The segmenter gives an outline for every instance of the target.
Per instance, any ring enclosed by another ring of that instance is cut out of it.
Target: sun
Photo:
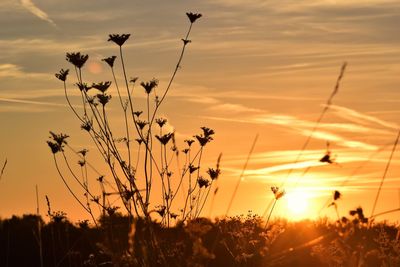
[[[285,199],[286,199],[287,205],[287,209],[289,213],[289,214],[286,215],[291,219],[301,219],[307,217],[309,204],[308,201],[309,197],[306,192],[297,190],[296,191],[288,192]]]

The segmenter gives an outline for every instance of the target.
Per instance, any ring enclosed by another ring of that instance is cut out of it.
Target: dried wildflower
[[[48,141],[47,142],[47,143],[49,146],[53,154],[55,154],[62,150],[61,146],[54,142]]]
[[[85,130],[89,132],[92,128],[92,122],[90,121],[86,121],[82,123],[81,128],[81,129]]]
[[[138,79],[138,77],[131,77],[129,82],[133,84],[135,84]]]
[[[176,219],[178,216],[178,214],[172,213],[170,213],[170,217],[173,219]]]
[[[143,139],[138,138],[134,140],[137,141],[139,145],[141,145],[143,141]]]
[[[198,13],[187,12],[186,14],[190,21],[190,23],[194,23],[195,21],[201,17],[202,17],[202,14]]]
[[[335,190],[334,193],[333,197],[334,201],[335,201],[341,198],[342,195],[339,191]]]
[[[78,163],[81,167],[85,166],[86,162],[85,160],[79,160]]]
[[[77,152],[77,153],[82,155],[83,157],[87,156],[85,155],[90,151],[87,149],[83,149]]]
[[[329,150],[320,160],[320,162],[331,164],[334,163],[334,159],[331,158],[331,153]]]
[[[129,39],[130,35],[131,34],[109,34],[109,38],[108,41],[111,41],[115,43],[120,46],[121,46]]]
[[[156,135],[156,137],[161,143],[161,144],[165,145],[169,142],[171,138],[174,134],[173,131],[172,133],[168,133],[161,136]]]
[[[97,94],[96,97],[100,103],[104,106],[109,102],[112,96],[111,95],[103,94]]]
[[[58,79],[65,82],[67,78],[69,71],[69,69],[63,70],[65,69],[61,69],[58,74],[57,72],[55,75],[55,77]]]
[[[102,59],[102,61],[106,62],[111,68],[113,68],[116,57],[117,56],[110,56],[110,57]]]
[[[49,132],[51,136],[48,138],[52,138],[55,142],[61,146],[61,145],[66,144],[68,143],[65,141],[69,136],[65,134],[62,133],[58,134],[53,133],[55,132],[50,131]]]
[[[155,210],[161,217],[165,217],[164,216],[166,210],[166,207],[162,205],[158,206],[156,206]]]
[[[186,148],[181,151],[185,154],[186,154],[191,150],[187,148]]]
[[[157,87],[158,83],[158,80],[154,78],[148,82],[141,82],[141,85],[145,90],[147,94],[150,94],[155,87]]]
[[[84,91],[86,92],[92,88],[93,87],[88,86],[87,83],[83,83],[79,82],[75,84],[79,89],[80,91]]]
[[[193,165],[194,164],[189,164],[189,170],[190,174],[191,174],[200,168]]]
[[[186,45],[191,42],[191,40],[185,39],[180,39],[183,41],[184,45]]]
[[[204,146],[209,142],[212,140],[213,140],[213,138],[209,136],[207,137],[205,137],[201,135],[196,135],[195,137],[198,141],[200,145],[201,146],[203,147]]]
[[[138,120],[137,119],[136,123],[140,130],[144,130],[143,129],[148,123],[149,122]]]
[[[88,59],[89,58],[87,54],[86,55],[82,54],[79,52],[74,53],[74,52],[72,53],[66,53],[66,60],[72,64],[76,67],[80,69],[81,68],[82,68]]]
[[[97,89],[103,93],[105,93],[107,89],[108,89],[112,82],[111,81],[107,81],[105,82],[93,83],[92,86],[93,88]]]
[[[207,127],[201,127],[201,128],[203,131],[205,137],[211,136],[211,135],[215,134],[214,130],[211,129]]]
[[[144,111],[136,111],[132,113],[134,114],[134,115],[139,118],[140,116],[143,112]]]
[[[105,175],[102,175],[98,177],[97,180],[98,181],[101,183],[103,182],[105,177],[103,176]]]
[[[158,118],[155,120],[156,122],[159,126],[161,128],[164,126],[167,121],[167,119],[163,118]]]
[[[214,180],[218,178],[221,172],[219,168],[215,169],[211,168],[209,168],[207,172],[212,180]]]
[[[184,143],[185,141],[190,148],[193,142],[194,144],[194,140],[192,139],[186,139],[185,138]]]
[[[206,188],[210,185],[210,181],[201,176],[199,176],[199,178],[197,180],[198,184],[200,188],[204,187]]]
[[[120,208],[116,206],[112,206],[114,207],[107,207],[106,210],[109,216],[110,216],[114,215],[117,210]]]
[[[283,197],[285,193],[285,191],[284,190],[280,190],[279,187],[273,186],[271,187],[271,191],[272,191],[274,195],[276,200],[277,200]]]

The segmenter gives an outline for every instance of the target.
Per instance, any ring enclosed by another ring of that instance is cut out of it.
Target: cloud
[[[57,26],[51,18],[50,20],[50,18],[47,13],[46,13],[35,5],[32,1],[33,0],[21,0],[21,5],[25,8],[31,13],[37,17],[47,22],[56,27]]]
[[[257,112],[261,112],[264,110],[253,108],[247,107],[243,105],[239,104],[225,103],[223,104],[215,105],[210,107],[209,110],[214,111],[220,111],[225,112],[234,113]]]
[[[67,107],[67,105],[65,104],[55,103],[36,101],[19,99],[7,98],[0,97],[0,102],[18,103],[23,104],[39,105],[48,106]]]
[[[331,109],[336,112],[336,115],[351,121],[356,122],[362,124],[377,124],[386,128],[392,129],[395,130],[399,129],[399,125],[379,119],[379,118],[369,115],[363,114],[355,110],[340,106],[335,105],[331,105],[330,108]]]
[[[23,67],[18,66],[18,65],[6,63],[7,64],[0,64],[0,78],[4,78],[8,77],[15,78],[21,78],[25,77],[34,78],[47,78],[51,77],[47,74],[39,73],[32,73],[24,72],[22,68]]]

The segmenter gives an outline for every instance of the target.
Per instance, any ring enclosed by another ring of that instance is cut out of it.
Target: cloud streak
[[[52,26],[57,27],[57,26],[51,18],[50,20],[50,18],[47,13],[46,13],[35,5],[32,1],[33,0],[21,0],[21,5],[31,13],[42,20],[46,21],[52,25]]]

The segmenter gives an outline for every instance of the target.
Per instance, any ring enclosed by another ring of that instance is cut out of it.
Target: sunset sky
[[[76,149],[88,148],[93,155],[93,164],[102,169],[102,162],[96,159],[95,147],[80,128],[80,124],[67,107],[62,84],[53,75],[62,68],[73,68],[65,59],[65,53],[78,51],[89,54],[89,60],[84,68],[85,76],[90,83],[112,79],[109,69],[101,59],[118,53],[118,47],[107,41],[109,33],[132,33],[124,48],[129,76],[138,76],[140,81],[147,81],[155,77],[160,80],[159,93],[164,90],[178,58],[183,38],[189,24],[185,11],[199,12],[204,15],[194,24],[182,66],[160,113],[169,120],[169,127],[175,129],[179,145],[183,148],[183,140],[199,133],[201,125],[215,129],[215,140],[207,146],[202,167],[213,167],[221,151],[222,174],[218,182],[219,189],[211,216],[224,215],[255,136],[259,136],[229,215],[246,214],[249,210],[262,215],[273,196],[269,187],[281,185],[293,168],[285,185],[286,196],[278,202],[274,215],[295,218],[314,218],[318,216],[337,216],[332,208],[320,210],[335,189],[343,193],[343,198],[338,202],[340,215],[347,215],[349,210],[361,205],[369,216],[376,193],[399,129],[400,79],[400,2],[380,0],[205,0],[180,1],[76,0],[65,1],[43,0],[1,0],[0,7],[0,166],[7,157],[8,163],[0,182],[0,217],[36,212],[35,184],[39,187],[41,214],[46,214],[45,194],[49,196],[54,210],[64,210],[73,221],[88,217],[75,202],[64,186],[55,169],[51,152],[46,143],[50,130],[70,134],[69,144]],[[400,207],[400,154],[396,150],[386,177],[375,213]],[[338,92],[297,164],[293,165],[334,87],[342,65],[346,61],[348,65]],[[323,164],[318,161],[325,154],[327,140],[338,164]],[[113,125],[124,127],[120,114],[111,109]],[[398,221],[400,211],[380,218]],[[134,96],[144,100],[143,88],[137,87]],[[73,75],[67,83],[71,92],[76,88],[71,84],[75,82]],[[305,207],[293,207],[294,203],[303,202]],[[206,217],[210,212],[208,203],[204,211]],[[115,87],[110,93],[117,99]],[[116,72],[121,73],[119,61]],[[347,179],[347,185],[340,186]]]

